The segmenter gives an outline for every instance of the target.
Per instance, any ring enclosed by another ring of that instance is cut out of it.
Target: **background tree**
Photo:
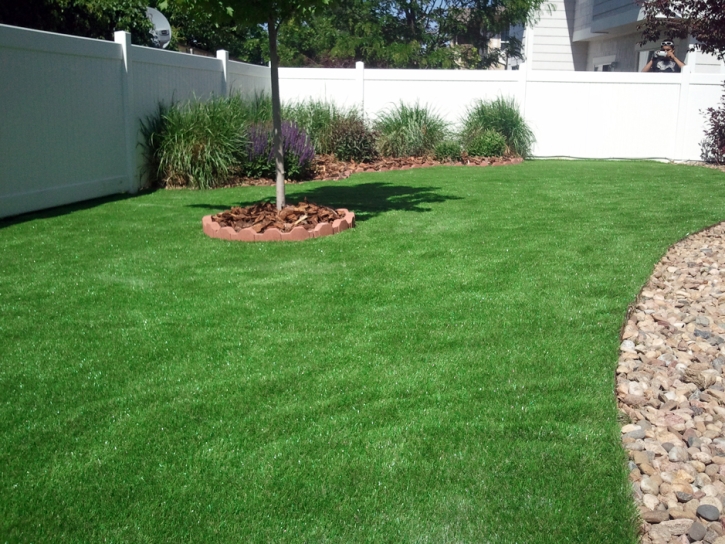
[[[488,68],[505,61],[505,57],[520,56],[520,41],[512,39],[501,49],[489,47],[491,38],[507,31],[511,26],[532,21],[544,4],[544,0],[347,0],[301,23],[293,18],[286,22],[280,35],[280,60],[286,65],[350,66],[358,59],[373,67],[412,68]]]
[[[181,2],[171,2],[164,0],[152,0],[149,5],[160,10],[169,21],[172,27],[172,40],[168,48],[175,51],[181,45],[203,50],[214,54],[216,50],[223,49],[227,50],[232,58],[255,64],[267,64],[269,55],[267,30],[260,25],[249,25],[229,24],[229,20],[220,22],[213,12],[198,9],[193,1]]]
[[[133,43],[150,46],[152,25],[146,14],[147,2],[143,0],[1,0],[0,5],[0,23],[34,29],[91,38],[112,40],[114,31],[122,29],[131,33]]]

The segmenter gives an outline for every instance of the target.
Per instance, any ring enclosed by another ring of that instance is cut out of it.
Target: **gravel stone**
[[[692,524],[687,534],[689,538],[693,541],[698,541],[702,540],[705,536],[707,532],[707,527],[698,521],[692,522]]]
[[[697,509],[697,515],[709,521],[715,521],[719,519],[720,515],[720,511],[712,505],[704,504]]]
[[[651,524],[657,524],[669,520],[670,516],[667,510],[651,510],[644,512],[641,516],[644,521]]]
[[[640,508],[644,522],[642,544],[689,541],[725,544],[722,527],[719,522],[725,496],[725,305],[725,272],[725,222],[691,236],[672,246],[658,264],[631,308],[622,331],[615,387],[620,410],[626,423],[621,430],[622,444],[629,454],[629,469],[634,501]]]

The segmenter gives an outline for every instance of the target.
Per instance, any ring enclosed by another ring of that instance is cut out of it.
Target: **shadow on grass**
[[[460,200],[461,197],[439,193],[440,187],[416,187],[380,182],[351,185],[329,185],[288,190],[287,195],[287,203],[294,204],[305,199],[311,202],[335,208],[346,208],[355,212],[357,221],[364,221],[386,212],[395,210],[417,212],[426,212],[432,210],[424,204],[440,203],[450,200]],[[189,207],[208,209],[218,209],[218,206],[210,204],[194,204]],[[259,200],[252,200],[229,204],[243,207],[252,205]]]
[[[4,218],[0,218],[0,229],[33,220],[40,219],[52,218],[69,214],[78,211],[94,208],[107,203],[121,201],[134,198],[152,193],[159,189],[145,189],[134,194],[122,193],[106,196],[74,203],[36,211],[28,212],[18,215]]]

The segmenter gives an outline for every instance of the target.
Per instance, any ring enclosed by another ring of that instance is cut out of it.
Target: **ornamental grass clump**
[[[239,109],[241,114],[249,126],[259,123],[272,123],[272,101],[269,95],[262,92],[255,92],[252,96],[246,96],[237,94],[230,98],[235,107]]]
[[[393,157],[422,156],[431,154],[434,150],[436,145],[445,139],[449,131],[447,124],[442,118],[426,106],[421,106],[417,104],[410,106],[402,102],[387,111],[379,114],[374,127],[378,134],[377,146],[381,155]]]
[[[304,130],[299,127],[293,122],[283,120],[281,132],[284,156],[285,178],[296,180],[303,179],[311,174],[315,152],[312,142]],[[275,159],[273,147],[273,129],[270,123],[251,125],[248,134],[249,139],[246,156],[243,166],[244,173],[250,177],[258,177],[273,178],[275,174]]]
[[[306,101],[289,104],[283,108],[283,117],[293,122],[305,131],[312,142],[316,152],[320,154],[332,154],[334,150],[330,138],[330,130],[336,120],[341,117],[346,117],[346,113],[334,103],[325,101],[311,99]]]
[[[463,118],[461,136],[464,146],[468,148],[480,136],[487,130],[496,131],[504,137],[506,145],[506,154],[517,155],[526,158],[531,155],[532,146],[535,141],[534,134],[520,113],[517,104],[513,98],[508,99],[499,97],[492,101],[479,100],[470,107]]]
[[[160,107],[157,116],[146,121],[142,128],[146,143],[146,151],[151,181],[161,186],[205,189],[224,184],[239,163],[246,148],[247,140],[246,122],[237,100],[233,98],[220,98],[202,102],[192,102],[174,105],[168,108]]]

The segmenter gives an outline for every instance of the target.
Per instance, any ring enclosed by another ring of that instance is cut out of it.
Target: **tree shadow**
[[[28,212],[18,215],[2,218],[0,218],[0,229],[16,224],[39,219],[51,218],[66,215],[78,211],[94,208],[103,204],[135,198],[155,192],[158,189],[145,189],[133,194],[127,193],[120,193],[82,201],[70,204]]]
[[[308,201],[334,208],[346,208],[355,212],[356,221],[365,221],[386,212],[396,210],[422,213],[432,210],[424,204],[440,203],[450,200],[461,200],[459,196],[440,194],[441,187],[417,187],[381,182],[375,182],[352,185],[328,185],[305,188],[298,190],[288,190],[287,199],[288,204],[294,204],[306,198]],[[251,200],[229,203],[226,207],[235,206],[243,207],[252,205],[260,200]],[[202,208],[208,210],[219,210],[218,205],[210,204],[193,204],[188,207]]]

